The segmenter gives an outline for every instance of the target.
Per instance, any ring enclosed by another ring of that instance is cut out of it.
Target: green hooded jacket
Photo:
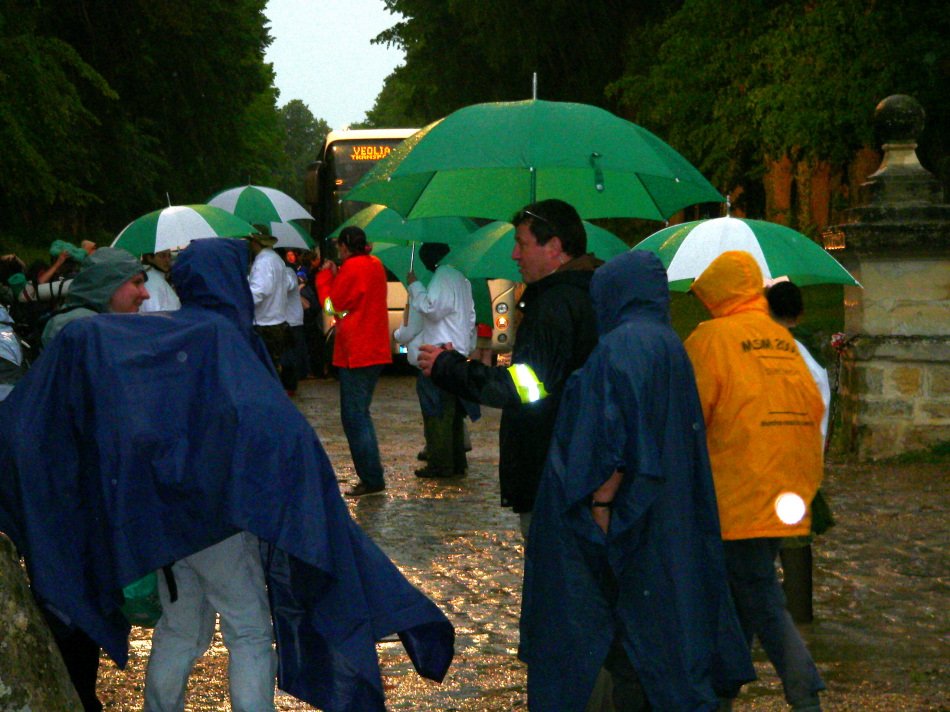
[[[102,247],[84,259],[77,275],[72,281],[67,297],[61,310],[49,320],[42,334],[42,342],[44,346],[50,342],[66,324],[76,319],[108,312],[109,303],[114,293],[119,287],[144,269],[141,263],[127,251],[119,248]]]

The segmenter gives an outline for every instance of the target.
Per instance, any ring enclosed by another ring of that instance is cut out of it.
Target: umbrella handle
[[[414,254],[415,242],[412,242],[411,245],[410,261],[409,270],[411,272],[413,271],[414,259]]]

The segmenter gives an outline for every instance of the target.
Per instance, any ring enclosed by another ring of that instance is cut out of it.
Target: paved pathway
[[[487,409],[482,420],[473,425],[469,475],[462,480],[442,482],[418,479],[412,474],[423,438],[412,377],[383,377],[373,407],[388,483],[387,494],[350,503],[354,517],[411,579],[438,603],[457,627],[456,659],[443,685],[436,685],[417,676],[398,642],[378,646],[390,710],[489,711],[526,709],[525,667],[515,659],[523,551],[515,515],[499,507],[496,476],[498,411]],[[825,487],[839,524],[816,543],[816,622],[802,628],[829,688],[824,697],[825,710],[950,710],[950,636],[948,632],[948,508],[947,463],[933,465],[830,467]],[[337,384],[332,381],[309,381],[302,384],[297,403],[317,430],[343,483],[354,476],[339,422]],[[130,668],[123,674],[108,662],[100,686],[111,710],[140,710],[142,673],[149,646],[147,631],[137,631]],[[194,711],[226,709],[226,653],[219,639],[193,675],[188,709]],[[754,654],[759,680],[745,688],[735,710],[786,710],[778,679],[759,649]],[[279,710],[311,710],[287,695],[278,695]]]

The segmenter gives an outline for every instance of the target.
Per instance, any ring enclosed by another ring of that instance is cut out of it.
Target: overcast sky
[[[372,38],[398,21],[399,17],[388,12],[382,0],[269,0],[265,12],[270,22],[270,34],[274,39],[264,58],[273,65],[280,96],[277,105],[282,106],[293,99],[301,99],[316,118],[323,118],[334,130],[362,120],[366,112],[372,107],[385,79],[404,58],[402,50],[369,44]]]

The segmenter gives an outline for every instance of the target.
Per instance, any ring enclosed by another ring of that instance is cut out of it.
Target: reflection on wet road
[[[443,685],[437,685],[418,677],[399,643],[385,642],[378,645],[389,710],[490,711],[526,709],[525,668],[516,658],[523,551],[516,515],[499,507],[496,471],[498,412],[487,408],[481,421],[471,426],[473,447],[467,478],[442,482],[415,478],[416,455],[422,444],[422,426],[412,377],[383,377],[372,408],[387,477],[387,494],[349,503],[353,516],[414,584],[432,597],[457,627],[456,658]],[[801,628],[829,688],[823,699],[825,710],[950,710],[948,602],[948,487],[944,464],[928,465],[829,466],[825,489],[839,524],[815,542],[815,622]],[[296,401],[323,441],[343,486],[355,477],[339,421],[337,384],[331,381],[303,382]],[[145,663],[149,647],[149,630],[134,629],[129,668],[122,672],[105,660],[100,677],[100,695],[109,710],[141,710]],[[189,687],[188,711],[227,710],[227,655],[218,635],[211,652],[199,661]],[[736,703],[735,710],[786,710],[779,681],[759,648],[754,653],[759,680],[747,686]],[[280,710],[312,709],[281,693],[276,700]]]

